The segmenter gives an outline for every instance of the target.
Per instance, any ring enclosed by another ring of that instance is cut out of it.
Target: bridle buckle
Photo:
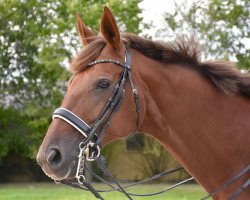
[[[76,178],[81,185],[85,179],[84,172],[84,168],[85,160],[88,161],[93,161],[100,156],[100,147],[96,145],[92,142],[90,142],[86,145],[82,145],[85,143],[81,142],[79,145],[80,153],[79,151],[78,159],[78,163],[76,175]]]
[[[85,160],[89,161],[93,161],[100,156],[100,147],[97,145],[94,144],[96,143],[90,142],[83,148],[83,155],[85,159]]]
[[[85,179],[84,174],[83,176],[84,170],[84,162],[85,160],[83,152],[84,148],[80,147],[82,146],[81,144],[83,143],[80,143],[79,146],[80,151],[78,157],[78,164],[76,174],[76,176],[75,176],[79,183],[81,184]]]

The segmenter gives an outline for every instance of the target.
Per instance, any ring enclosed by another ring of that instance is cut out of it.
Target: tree
[[[51,113],[55,108],[59,106],[66,88],[65,82],[70,75],[66,70],[71,57],[81,46],[79,42],[75,25],[76,21],[76,13],[79,12],[87,25],[96,30],[98,30],[100,16],[106,1],[88,0],[78,0],[74,1],[68,0],[61,1],[49,0],[40,1],[34,0],[0,0],[0,101],[1,112],[9,113],[9,108],[14,109],[12,114],[16,114],[16,117],[26,119],[18,123],[22,129],[26,128],[26,132],[21,130],[20,135],[24,133],[27,140],[31,139],[33,144],[37,147],[41,140],[51,120]],[[139,26],[141,19],[138,15],[141,11],[137,5],[141,0],[112,0],[108,4],[116,16],[119,24],[124,31],[132,31],[136,33],[140,32]],[[6,132],[17,131],[6,125],[5,129],[0,130],[0,139],[11,136],[5,134]],[[34,148],[28,145],[28,150],[25,150],[25,155],[30,156]],[[9,117],[10,123],[15,123],[15,118]],[[3,155],[7,155],[12,149],[8,148]],[[5,120],[0,118],[0,125]]]
[[[204,45],[205,54],[207,58],[215,57],[221,59],[236,61],[238,62],[238,66],[242,68],[250,68],[250,43],[249,39],[250,35],[250,1],[246,0],[241,0],[237,1],[231,0],[209,0],[195,1],[188,10],[188,2],[186,0],[181,3],[175,2],[176,9],[174,14],[165,13],[164,17],[168,28],[164,32],[170,36],[185,32],[189,32],[194,31],[195,33],[201,40]],[[248,46],[245,44],[248,39]],[[161,34],[163,33],[162,29]]]
[[[137,161],[138,163],[138,168],[141,172],[145,178],[151,177],[162,172],[172,168],[178,165],[178,161],[169,153],[166,150],[157,140],[149,136],[145,135],[144,138],[144,147],[142,151],[139,150],[138,153],[141,154],[142,159]],[[180,171],[182,172],[178,172],[171,176],[167,177],[162,177],[172,181],[177,179],[180,180],[189,176],[187,172],[185,171]]]

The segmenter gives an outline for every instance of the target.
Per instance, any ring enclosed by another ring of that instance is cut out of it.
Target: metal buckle
[[[84,147],[83,151],[84,157],[87,161],[93,161],[100,156],[100,148],[99,146],[95,146],[95,143],[91,142],[90,142]]]
[[[82,143],[80,143],[79,146],[80,151],[78,157],[78,165],[77,167],[76,176],[75,176],[79,183],[82,184],[85,179],[84,174],[83,176],[84,170],[84,160],[85,162],[83,151],[84,151],[84,147],[82,147]]]
[[[84,164],[85,160],[88,161],[94,161],[96,158],[100,156],[100,148],[99,146],[95,146],[95,143],[91,142],[90,141],[87,145],[83,146],[83,142],[82,141],[79,145],[80,153],[79,151],[78,160],[78,164],[76,174],[76,176],[75,176],[79,183],[79,184],[83,184],[84,179],[85,181],[84,170]]]

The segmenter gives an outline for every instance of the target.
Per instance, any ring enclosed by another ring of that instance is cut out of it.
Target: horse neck
[[[219,91],[212,82],[204,77],[197,71],[188,67],[175,65],[168,65],[160,63],[145,57],[142,59],[137,58],[138,73],[136,73],[139,88],[143,103],[144,111],[144,117],[140,131],[153,136],[159,140],[165,147],[185,168],[208,192],[211,192],[234,176],[249,164],[250,146],[249,132],[250,128],[250,100],[239,96],[226,95]],[[221,198],[230,191],[225,189],[225,193],[221,192],[219,196]],[[237,184],[230,190],[234,191]]]

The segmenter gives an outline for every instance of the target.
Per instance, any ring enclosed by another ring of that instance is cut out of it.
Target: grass
[[[51,183],[33,183],[31,184],[0,184],[0,199],[3,200],[95,200],[95,197],[91,193],[68,187]],[[133,197],[134,200],[188,200],[200,200],[206,194],[202,188],[197,185],[184,185],[171,191],[152,197]],[[139,186],[133,189],[127,191],[138,193],[143,193],[154,192],[164,188],[167,185],[159,184],[155,184],[151,185],[145,185]],[[113,192],[111,193],[103,193],[101,194],[104,199],[113,200],[126,200],[127,198],[122,194],[118,192]],[[98,185],[96,187],[103,188],[103,185]]]

